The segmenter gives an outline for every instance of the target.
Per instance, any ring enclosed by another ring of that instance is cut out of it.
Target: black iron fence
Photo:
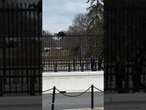
[[[41,9],[41,0],[37,0],[32,2],[31,0],[23,0],[22,2],[11,0],[7,0],[9,1],[0,1],[1,2],[0,7],[0,96],[30,95],[37,95],[41,94],[42,84],[41,71],[42,73],[41,62],[42,57],[41,52],[41,33],[42,29],[41,28],[42,23],[41,25],[42,20],[41,15],[42,10]]]
[[[60,71],[69,71],[67,72],[74,71],[94,71],[101,70],[102,68],[100,69],[98,66],[98,60],[96,59],[95,58],[93,62],[91,58],[87,58],[85,59],[77,59],[67,60],[61,59],[63,60],[59,59],[61,60],[52,60],[46,59],[43,63],[44,66],[43,67],[44,72],[53,71],[55,72]]]
[[[43,64],[43,68],[45,72],[54,71],[86,71],[90,70],[95,71],[99,69],[102,69],[104,63],[98,60],[102,57],[100,57],[102,52],[102,40],[103,39],[99,40],[100,35],[92,34],[64,34],[64,36],[50,35],[45,34],[42,36],[44,36],[42,40],[43,44]],[[101,60],[103,61],[103,59]]]
[[[114,2],[105,1],[105,8],[104,12],[105,18],[105,43],[104,47],[105,69],[104,74],[105,80],[105,89],[109,92],[138,92],[145,91],[146,87],[146,80],[145,82],[146,76],[145,66],[146,60],[146,44],[145,46],[146,38],[142,36],[145,35],[145,28],[146,24],[145,20],[146,16],[145,6],[146,2],[137,0],[136,1],[130,0],[127,3],[127,0],[121,0],[117,1],[112,1]]]
[[[105,69],[106,75],[104,76],[106,81],[107,81],[109,82],[105,83],[104,88],[105,86],[105,91],[107,90],[112,92],[116,92],[114,91],[121,93],[127,93],[132,92],[130,93],[139,92],[146,92],[146,73],[145,75],[146,69],[146,64],[142,65],[139,65],[140,67],[141,68],[137,69],[137,64],[136,64],[133,62],[128,62],[127,64],[117,65],[118,64],[114,64],[106,65],[105,63]]]

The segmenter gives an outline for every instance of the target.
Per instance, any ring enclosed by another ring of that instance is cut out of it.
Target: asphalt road
[[[82,108],[90,108],[91,104],[91,93],[85,93],[84,95],[77,97],[68,97],[64,96],[61,94],[56,94],[55,101],[55,110],[73,109]],[[51,110],[51,105],[52,97],[51,93],[49,96],[49,94],[45,94],[44,96],[43,94],[43,110]],[[98,93],[94,93],[94,97],[95,95],[94,99],[95,107],[99,107],[103,106],[103,95],[102,95]],[[71,93],[68,95],[76,95],[81,93]]]
[[[0,110],[42,110],[42,96],[3,96],[5,97],[0,97]]]

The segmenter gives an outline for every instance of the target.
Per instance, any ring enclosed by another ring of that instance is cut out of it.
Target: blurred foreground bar
[[[104,64],[105,69],[104,73],[105,103],[105,110],[114,109],[118,110],[133,109],[137,107],[141,110],[142,106],[143,105],[139,105],[142,101],[137,101],[136,102],[137,96],[145,94],[146,90],[146,73],[145,69],[146,65],[146,36],[145,38],[146,32],[145,30],[146,26],[146,1],[144,0],[105,0],[105,13],[104,11],[105,19],[105,48],[104,52],[105,66]],[[132,95],[132,99],[135,100],[134,103],[131,99],[130,102],[127,98],[129,97],[125,97],[121,96],[124,94],[125,96],[126,94],[130,96]],[[116,100],[115,103],[112,103],[113,100]],[[122,103],[121,101],[125,101],[127,103]],[[142,102],[146,102],[146,100],[140,99],[143,100]],[[128,106],[126,106],[129,102],[129,109]],[[134,96],[133,93],[137,93]]]

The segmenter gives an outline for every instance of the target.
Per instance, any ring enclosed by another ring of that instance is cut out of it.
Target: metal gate
[[[105,57],[104,55],[105,61],[105,69],[104,74],[105,80],[105,86],[104,86],[106,91],[115,92],[135,92],[146,91],[146,44],[145,46],[146,38],[142,35],[145,35],[146,22],[145,21],[146,17],[145,12],[146,14],[145,8],[146,10],[146,3],[145,1],[141,1],[135,0],[137,1],[129,0],[127,3],[127,0],[118,0],[120,1],[115,1],[111,2],[107,1],[105,3],[105,30],[106,28],[105,35],[105,52],[104,50]]]
[[[0,0],[1,4],[0,5],[0,95],[3,96],[33,95],[37,95],[41,94],[42,88],[42,78],[41,71],[42,73],[41,64],[41,42],[40,37],[41,39],[42,21],[41,14],[42,12],[41,5],[41,0],[37,0],[33,1],[29,0],[24,0],[20,2],[19,0],[12,0],[4,1]]]
[[[87,71],[91,70],[93,71],[97,71],[98,67],[98,59],[100,55],[102,50],[102,46],[99,44],[97,43],[102,43],[102,38],[100,35],[92,34],[69,34],[61,32],[57,33],[59,34],[49,35],[46,33],[43,34],[43,64],[44,70],[45,72],[52,71],[56,71],[54,72],[61,71]],[[98,41],[96,40],[100,38],[101,37],[100,41]]]

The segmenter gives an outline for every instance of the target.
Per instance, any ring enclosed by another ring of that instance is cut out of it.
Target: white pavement
[[[49,89],[54,87],[52,86],[56,86],[59,90],[63,91],[72,92],[81,92],[85,90],[91,86],[92,84],[96,87],[102,90],[103,90],[104,80],[103,82],[104,72],[102,71],[88,71],[84,72],[78,71],[76,72],[44,72],[43,75],[43,91],[47,90]],[[44,92],[47,93],[51,93],[52,91],[50,92]]]

